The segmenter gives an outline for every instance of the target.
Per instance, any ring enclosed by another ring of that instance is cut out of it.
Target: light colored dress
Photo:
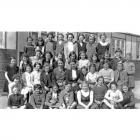
[[[88,68],[90,65],[90,61],[87,59],[84,60],[80,59],[78,63],[79,63],[78,66],[79,70],[80,69],[85,66],[86,67]]]
[[[89,72],[86,76],[86,81],[93,82],[91,83],[96,83],[97,81],[97,79],[99,75],[97,72],[93,73]]]
[[[41,84],[40,79],[41,71],[37,71],[35,70],[31,73],[31,77],[32,85],[39,84]]]

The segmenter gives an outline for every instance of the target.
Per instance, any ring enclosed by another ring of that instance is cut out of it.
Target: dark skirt
[[[5,92],[9,93],[8,85],[8,81],[6,80],[5,79],[3,90],[3,92]]]

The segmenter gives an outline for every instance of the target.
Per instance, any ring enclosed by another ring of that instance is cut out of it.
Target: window
[[[131,53],[131,36],[130,35],[126,35],[126,53]]]
[[[132,60],[136,60],[136,37],[134,36],[132,36],[132,53],[131,51],[132,56]]]
[[[0,49],[5,49],[5,32],[0,32]]]
[[[6,49],[14,49],[15,51],[16,47],[16,32],[6,32],[6,42],[7,46],[6,44]]]

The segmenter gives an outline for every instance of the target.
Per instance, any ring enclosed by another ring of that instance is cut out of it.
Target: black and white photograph
[[[0,32],[0,81],[1,94],[0,99],[0,108],[5,109],[136,109],[140,108],[140,96],[138,93],[140,89],[140,35],[131,33],[115,32],[55,32],[40,31],[36,32]]]

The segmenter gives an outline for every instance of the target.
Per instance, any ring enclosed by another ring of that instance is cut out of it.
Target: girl
[[[24,53],[25,53],[29,56],[34,56],[35,48],[33,44],[33,39],[30,35],[27,39],[27,43],[25,47],[24,45]]]
[[[123,100],[120,104],[121,104],[123,109],[134,109],[135,107],[134,94],[131,90],[129,90],[127,86],[124,85],[122,88]]]
[[[43,62],[42,56],[42,52],[39,50],[38,49],[35,53],[35,56],[31,57],[30,56],[30,60],[32,64],[33,67],[35,63],[40,63],[42,66],[42,60]]]
[[[88,68],[89,68],[90,64],[90,62],[87,58],[86,60],[86,53],[82,51],[81,53],[80,51],[80,59],[78,63],[78,68],[80,69],[84,66]]]
[[[93,109],[98,109],[102,108],[102,103],[105,95],[107,91],[107,88],[105,84],[104,85],[104,80],[103,76],[99,76],[97,79],[97,83],[92,89],[94,93],[94,102]]]
[[[55,59],[54,66],[55,69],[58,65],[58,60],[62,59],[64,63],[64,56],[62,52],[60,52],[56,55]]]
[[[10,95],[8,99],[8,108],[13,109],[21,109],[25,108],[24,103],[25,102],[24,97],[21,93],[20,95],[20,90],[16,85],[13,89],[13,94]]]
[[[78,102],[77,109],[87,109],[92,108],[93,100],[93,94],[94,96],[93,91],[90,90],[88,84],[85,82],[83,82],[81,86],[81,91],[80,89],[77,93],[77,100]]]
[[[108,62],[105,62],[104,64],[104,68],[99,71],[99,75],[104,77],[104,80],[105,84],[109,86],[110,83],[114,81],[114,71],[113,70],[109,68],[109,66]]]
[[[96,49],[97,54],[99,59],[103,58],[105,53],[105,52],[109,52],[109,49],[110,45],[106,40],[107,37],[105,33],[104,33],[100,35],[100,41],[97,46]]]
[[[16,59],[13,57],[11,57],[10,62],[10,64],[6,66],[5,71],[5,82],[3,91],[6,92],[8,92],[8,86],[12,81],[13,83],[13,76],[19,72],[19,67],[16,66]]]
[[[78,83],[81,84],[85,81],[86,81],[86,77],[88,72],[88,68],[84,66],[84,68],[83,66],[79,72],[79,76]]]
[[[50,69],[50,65],[49,64],[45,64],[44,67],[44,69],[41,73],[40,78],[41,84],[43,88],[46,92],[49,92],[51,89],[53,85],[54,81],[54,77],[53,73]]]
[[[71,109],[75,108],[77,104],[76,103],[74,100],[74,94],[72,90],[71,89],[71,84],[67,84],[65,87],[65,88],[60,94],[60,104],[61,104],[60,108],[63,109]]]
[[[33,86],[37,84],[38,84],[42,83],[40,81],[41,69],[40,71],[41,67],[41,64],[37,62],[34,64],[34,69],[32,73],[31,74],[31,82]]]
[[[93,63],[92,65],[90,65],[88,74],[86,76],[86,80],[89,84],[91,88],[92,87],[96,84],[97,80],[97,79],[99,75],[96,71],[96,67]]]
[[[91,60],[91,57],[96,54],[96,48],[97,44],[96,43],[96,39],[94,35],[92,34],[90,34],[89,37],[88,41],[89,39],[89,41],[86,46],[87,52],[86,53],[88,57],[89,60]]]
[[[65,59],[67,62],[69,58],[69,54],[74,51],[76,54],[76,56],[78,56],[78,52],[76,44],[74,44],[73,39],[74,39],[74,35],[72,33],[68,33],[67,36],[67,41],[64,45],[64,51]]]
[[[30,95],[33,89],[32,80],[31,80],[32,66],[30,65],[26,65],[26,70],[22,75],[23,87],[21,91],[21,94],[23,94],[25,99],[27,99],[28,102],[28,95]]]
[[[122,102],[123,100],[123,96],[121,91],[117,89],[117,84],[114,82],[113,81],[110,85],[110,88],[105,95],[103,102],[108,108],[113,109],[117,109],[118,107],[118,103]]]
[[[99,63],[98,58],[96,54],[93,54],[91,59],[90,64],[94,64],[96,67],[96,71],[99,71]]]
[[[52,53],[53,57],[55,54],[56,44],[53,40],[54,37],[53,32],[52,34],[51,32],[47,34],[47,41],[44,48],[42,50],[45,55],[47,51],[48,53],[48,51]]]
[[[63,90],[62,89],[64,88],[65,84],[66,74],[65,76],[64,62],[61,60],[59,60],[58,63],[58,67],[53,70],[54,77],[54,81],[55,81],[57,85],[58,83],[59,89]]]
[[[61,33],[59,33],[57,37],[58,41],[57,40],[56,48],[55,55],[59,55],[57,54],[64,52],[64,35]]]
[[[72,61],[76,61],[77,65],[78,65],[77,57],[75,52],[73,51],[71,52],[70,52],[68,61],[65,62],[65,67],[66,69],[70,69],[71,68],[70,63]]]
[[[43,60],[42,65],[45,65],[46,63],[49,64],[51,69],[55,68],[54,67],[54,61],[53,56],[51,52],[46,52],[44,57]]]
[[[77,47],[78,51],[78,58],[79,56],[81,51],[85,52],[85,54],[87,50],[86,47],[86,43],[84,41],[85,37],[84,34],[80,34],[78,37]]]
[[[47,94],[45,104],[46,108],[53,109],[59,109],[60,105],[61,105],[59,99],[59,89],[57,85],[53,85],[52,91],[51,91]]]
[[[126,56],[126,62],[123,63],[124,69],[125,70],[126,70],[128,77],[128,84],[129,90],[134,89],[135,85],[134,75],[135,73],[135,65],[132,61],[131,63],[131,55],[129,52]]]
[[[26,70],[26,66],[31,64],[29,60],[29,56],[27,54],[23,54],[22,59],[20,62],[20,63],[19,67],[20,71],[21,74],[25,72]]]

